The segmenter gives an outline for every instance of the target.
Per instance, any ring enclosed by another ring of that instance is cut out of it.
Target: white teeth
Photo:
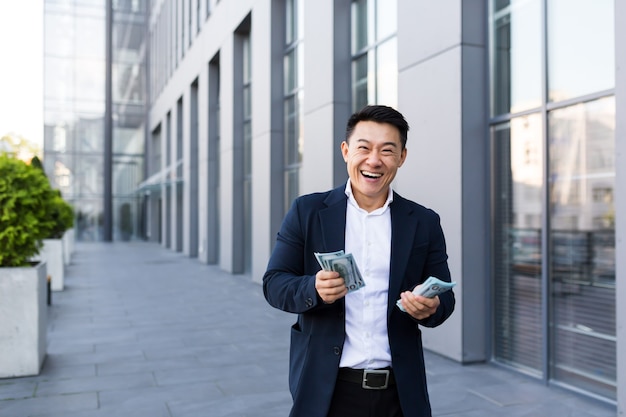
[[[362,171],[362,174],[367,177],[376,178],[380,178],[382,175],[382,173],[375,173],[367,171]]]

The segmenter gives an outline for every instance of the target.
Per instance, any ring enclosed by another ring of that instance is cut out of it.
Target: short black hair
[[[403,150],[405,148],[408,135],[409,126],[403,115],[398,111],[391,107],[382,105],[368,105],[351,115],[347,123],[345,140],[348,141],[356,125],[362,121],[371,121],[379,123],[387,123],[392,125],[398,129]]]

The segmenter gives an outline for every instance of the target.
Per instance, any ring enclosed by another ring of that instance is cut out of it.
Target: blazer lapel
[[[344,191],[345,187],[340,187],[333,190],[324,201],[328,208],[319,211],[319,213],[324,251],[329,252],[345,249],[345,234],[347,197]]]
[[[392,240],[389,288],[388,315],[392,312],[401,289],[402,279],[405,273],[418,223],[418,219],[410,205],[406,204],[403,198],[394,192],[394,200],[391,204]]]

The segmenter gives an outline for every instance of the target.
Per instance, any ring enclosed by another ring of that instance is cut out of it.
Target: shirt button
[[[336,345],[333,349],[333,353],[336,355],[340,355],[341,353],[341,348],[337,346]]]
[[[307,298],[305,302],[305,303],[307,307],[311,307],[313,305],[313,301],[312,298]]]

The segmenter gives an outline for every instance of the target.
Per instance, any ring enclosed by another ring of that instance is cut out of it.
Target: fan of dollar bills
[[[443,281],[435,277],[430,276],[421,284],[416,287],[412,292],[416,295],[421,295],[428,298],[432,298],[445,292],[452,289],[456,284],[456,282],[449,282]],[[396,303],[401,311],[406,312],[404,308],[401,303],[399,298]]]
[[[329,271],[335,271],[339,273],[342,278],[344,278],[345,284],[349,292],[355,291],[366,285],[356,263],[351,253],[345,254],[343,250],[335,252],[323,253],[314,253],[316,258],[322,269]]]

